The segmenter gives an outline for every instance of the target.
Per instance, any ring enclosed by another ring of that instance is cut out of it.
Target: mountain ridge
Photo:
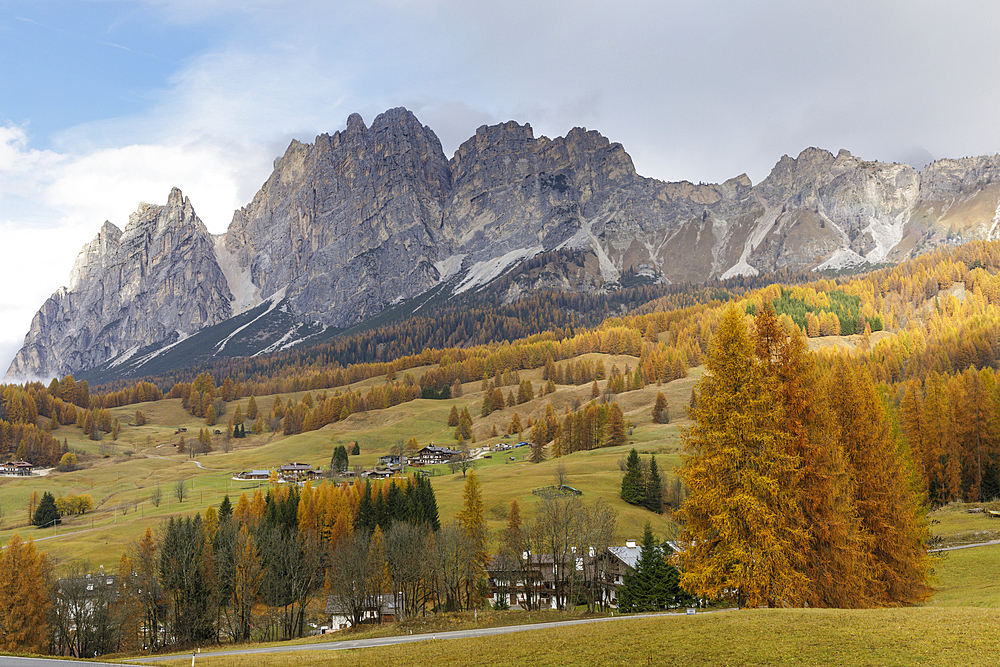
[[[64,375],[114,361],[148,346],[179,340],[267,302],[286,301],[289,313],[311,337],[318,328],[347,328],[442,285],[454,293],[478,288],[539,253],[561,249],[579,250],[591,257],[570,280],[519,282],[516,294],[564,283],[581,290],[615,290],[625,272],[661,282],[691,282],[787,269],[839,268],[904,259],[943,244],[995,235],[1000,225],[1000,155],[938,160],[919,172],[909,165],[862,160],[847,152],[808,148],[794,158],[784,155],[756,186],[743,174],[716,185],[660,181],[639,175],[624,147],[593,130],[574,128],[564,137],[535,137],[531,126],[513,121],[480,128],[447,160],[435,133],[404,108],[379,113],[370,126],[353,113],[342,131],[317,136],[312,144],[293,140],[251,202],[236,211],[226,233],[211,237],[180,190],[174,189],[162,208],[142,203],[123,232],[109,222],[81,252],[66,288],[60,288],[39,310],[6,378]]]

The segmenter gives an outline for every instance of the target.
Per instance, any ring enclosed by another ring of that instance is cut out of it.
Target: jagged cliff
[[[123,232],[107,221],[95,239],[83,247],[71,271],[69,286],[58,289],[43,305],[34,318],[24,344],[9,367],[8,377],[63,375],[92,367],[148,343],[181,338],[231,317],[232,295],[215,257],[212,238],[181,190],[173,189],[164,207],[141,203]]]
[[[435,133],[404,108],[380,114],[369,128],[356,113],[343,130],[308,144],[293,141],[253,200],[235,213],[227,233],[213,240],[176,189],[164,207],[142,205],[122,234],[109,222],[81,252],[69,282],[42,306],[7,377],[61,375],[113,360],[118,363],[153,342],[162,347],[202,328],[261,305],[261,316],[280,311],[312,336],[323,326],[345,327],[371,318],[387,307],[442,285],[454,292],[475,289],[539,252],[560,248],[584,249],[589,260],[556,280],[550,272],[535,285],[520,280],[506,299],[537,287],[612,290],[624,272],[662,281],[694,281],[787,268],[800,270],[896,261],[939,245],[1000,234],[1000,156],[939,160],[920,173],[906,165],[867,161],[810,147],[795,158],[784,156],[757,186],[743,174],[720,184],[667,183],[639,176],[623,146],[580,127],[559,138],[535,137],[531,127],[512,122],[481,128],[447,160]],[[293,344],[302,337],[273,330],[261,337],[261,350]]]
[[[330,325],[344,326],[375,315],[392,301],[418,295],[436,283],[439,277],[432,264],[437,253],[434,231],[440,224],[452,178],[438,138],[405,109],[394,109],[378,116],[369,129],[356,113],[349,118],[346,129],[331,136],[321,134],[311,146],[294,141],[276,163],[274,172],[248,206],[235,213],[224,243],[265,299],[284,289],[296,310]]]

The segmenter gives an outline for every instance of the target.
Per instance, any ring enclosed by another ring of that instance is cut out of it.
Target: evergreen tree
[[[626,613],[633,613],[657,611],[678,605],[684,599],[679,583],[679,574],[676,568],[666,562],[666,555],[661,547],[656,541],[649,522],[646,522],[639,555],[634,570],[630,570],[625,573],[622,587],[619,593],[619,609]]]
[[[32,518],[32,524],[39,527],[44,528],[50,527],[61,523],[60,515],[56,505],[54,496],[49,492],[44,492]]]
[[[359,444],[356,440],[352,449],[350,453],[353,457],[354,456],[360,455],[360,448]]]
[[[406,491],[409,496],[412,488],[412,496],[410,514],[414,523],[430,527],[434,531],[440,530],[440,524],[436,500],[430,480],[426,477],[414,475]]]
[[[650,460],[649,473],[646,480],[645,487],[645,495],[644,504],[647,509],[657,513],[662,513],[662,482],[658,470],[655,455],[653,455]]]
[[[635,505],[643,505],[645,501],[645,485],[643,471],[637,450],[633,448],[630,452],[626,460],[626,468],[621,487],[621,497],[625,502]]]
[[[225,522],[233,515],[233,508],[230,500],[228,494],[224,496],[219,508],[218,515],[220,524]]]
[[[374,502],[372,496],[372,484],[370,480],[366,480],[365,484],[358,499],[356,512],[354,520],[354,528],[356,531],[361,529],[372,530],[377,524],[377,517],[375,511]]]
[[[341,472],[346,471],[349,465],[348,458],[348,454],[346,448],[342,445],[338,445],[335,449],[331,462],[331,466],[334,471]]]

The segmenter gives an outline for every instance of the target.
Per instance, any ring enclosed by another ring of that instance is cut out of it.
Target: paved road
[[[122,667],[117,663],[111,663],[92,661],[87,661],[69,660],[50,658],[29,658],[15,657],[0,655],[0,667],[91,667],[103,665],[110,667]]]
[[[625,621],[655,617],[672,617],[678,619],[684,618],[686,613],[667,613],[606,617],[479,629],[411,635],[307,644],[281,645],[272,647],[224,651],[204,652],[200,655],[222,656],[245,655],[286,652],[358,649],[394,645],[438,639],[454,639],[497,635],[518,632],[593,623]],[[154,656],[132,659],[135,663],[145,664],[184,658],[185,654]],[[718,611],[732,611],[731,608]],[[714,613],[702,611],[701,613]],[[1,662],[0,667],[5,667]]]
[[[993,541],[959,545],[948,547],[929,550],[929,553],[933,553],[958,550],[977,547],[996,545],[1000,544],[1000,540],[995,540]]]

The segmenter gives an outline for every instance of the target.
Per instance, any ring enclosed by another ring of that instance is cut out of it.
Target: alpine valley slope
[[[625,272],[664,282],[692,281],[787,269],[836,268],[901,260],[945,243],[996,236],[1000,231],[1000,155],[936,161],[920,173],[908,165],[863,161],[842,150],[836,155],[813,147],[779,161],[766,179],[754,186],[744,174],[720,184],[669,183],[639,176],[623,146],[579,127],[558,138],[534,137],[531,127],[512,122],[481,128],[447,160],[436,134],[401,107],[379,115],[369,128],[356,113],[339,133],[318,136],[311,145],[293,141],[253,200],[235,213],[226,234],[212,237],[178,189],[171,191],[165,206],[140,205],[123,232],[108,221],[78,256],[67,288],[61,288],[41,307],[7,373],[6,380],[61,376],[103,366],[140,374],[144,364],[209,326],[212,336],[199,336],[199,354],[253,354],[292,346],[331,328],[349,327],[432,290],[447,295],[479,288],[539,253],[561,248],[581,250],[591,259],[567,288],[600,291],[615,290]]]

